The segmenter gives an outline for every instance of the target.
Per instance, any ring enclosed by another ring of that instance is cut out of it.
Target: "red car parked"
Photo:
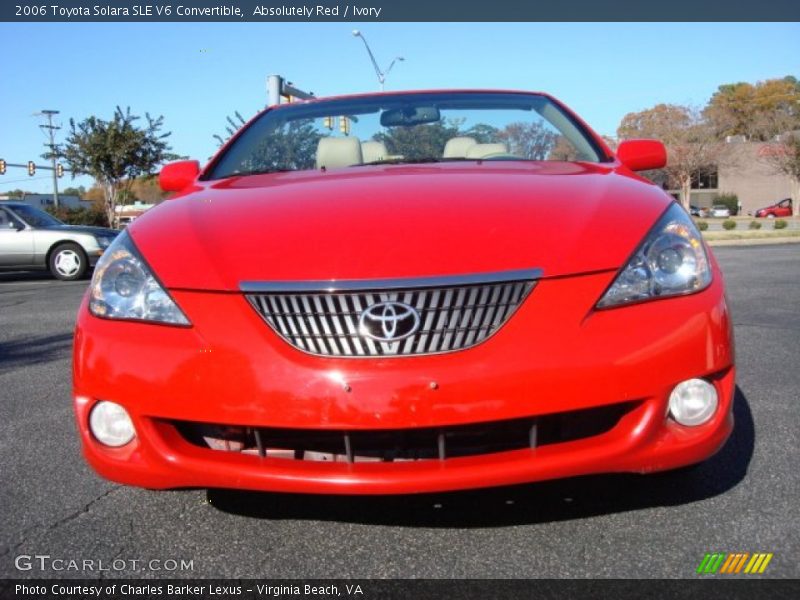
[[[687,213],[657,186],[633,173],[665,165],[665,147],[651,140],[623,141],[615,155],[588,126],[554,98],[540,93],[465,91],[393,93],[333,98],[273,107],[256,116],[201,170],[197,162],[176,162],[161,170],[161,186],[178,194],[133,222],[103,255],[79,312],[74,347],[74,404],[85,457],[100,474],[115,481],[152,488],[197,486],[322,493],[382,494],[475,488],[605,472],[654,472],[701,462],[721,447],[733,428],[734,351],[721,271]]]
[[[792,202],[791,198],[787,198],[769,206],[758,210],[754,214],[754,216],[760,218],[765,217],[769,218],[782,217],[788,217],[792,216]]]

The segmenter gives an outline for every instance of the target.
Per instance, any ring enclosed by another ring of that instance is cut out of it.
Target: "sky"
[[[8,162],[45,164],[41,156],[45,139],[37,112],[43,109],[60,110],[57,142],[65,139],[70,119],[111,118],[116,105],[130,106],[134,114],[162,115],[174,153],[206,161],[218,147],[213,134],[225,135],[226,116],[238,111],[247,119],[266,104],[266,75],[278,73],[301,88],[321,96],[377,90],[378,83],[362,42],[351,34],[354,27],[361,30],[384,69],[395,55],[405,57],[387,77],[387,90],[449,88],[495,88],[546,91],[561,99],[600,133],[613,135],[623,115],[663,102],[703,106],[720,84],[741,81],[753,82],[792,74],[800,79],[800,23],[637,23],[619,24],[597,23],[229,23],[1,23],[0,28],[0,157]],[[29,178],[25,170],[10,168],[0,178],[0,193],[16,188],[45,193],[52,192],[51,175],[44,170]],[[93,183],[86,176],[72,180],[67,173],[59,182],[59,188]]]

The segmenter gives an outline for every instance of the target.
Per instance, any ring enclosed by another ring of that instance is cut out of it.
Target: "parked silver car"
[[[111,243],[119,232],[108,228],[84,226],[71,226],[63,223],[48,213],[24,203],[12,202],[0,202],[0,269],[28,270],[47,269],[57,278],[63,280],[75,280],[84,276],[89,268],[93,266]]]
[[[720,218],[727,218],[731,216],[730,210],[727,206],[723,205],[714,205],[712,207],[710,216]]]

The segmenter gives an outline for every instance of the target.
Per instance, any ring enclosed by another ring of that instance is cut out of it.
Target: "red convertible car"
[[[151,488],[204,487],[342,494],[413,493],[503,485],[596,473],[664,471],[700,462],[720,449],[733,428],[734,358],[731,325],[720,268],[687,214],[669,195],[634,172],[664,166],[665,147],[655,140],[625,140],[614,154],[597,134],[561,103],[546,94],[497,91],[434,91],[348,96],[270,107],[241,129],[202,170],[193,160],[166,165],[160,175],[161,187],[178,193],[128,226],[102,256],[78,315],[74,349],[74,404],[85,457],[100,474],[115,481]]]

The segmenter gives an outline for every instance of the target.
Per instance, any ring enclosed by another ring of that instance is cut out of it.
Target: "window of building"
[[[701,170],[694,174],[691,179],[691,189],[706,190],[714,190],[718,188],[718,167],[714,165]]]

